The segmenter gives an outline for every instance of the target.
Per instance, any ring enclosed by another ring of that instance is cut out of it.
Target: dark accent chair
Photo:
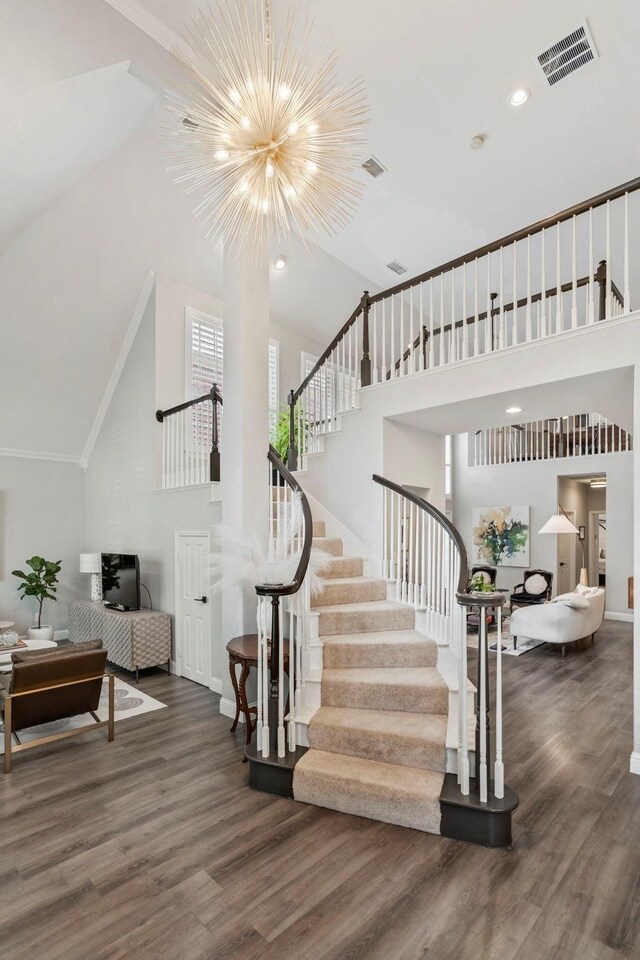
[[[551,572],[541,569],[530,569],[525,571],[522,583],[515,585],[510,597],[510,609],[530,605],[541,604],[551,599],[553,576]]]
[[[101,695],[107,654],[101,640],[54,649],[15,652],[12,656],[12,673],[0,675],[0,703],[4,724],[4,773],[11,773],[13,753],[103,727],[108,727],[108,741],[114,740],[114,676],[109,676],[109,702],[108,719],[102,722],[96,713]],[[18,733],[24,729],[84,714],[91,714],[95,722],[52,734],[47,734],[35,740],[21,742]]]
[[[475,565],[471,567],[471,579],[477,573],[481,573],[485,575],[485,579],[488,580],[495,588],[497,576],[497,569],[498,568],[486,565]]]

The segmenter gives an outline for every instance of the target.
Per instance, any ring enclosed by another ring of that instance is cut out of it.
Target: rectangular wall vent
[[[400,262],[394,260],[386,265],[388,269],[399,275],[403,274],[407,272],[407,268],[403,266]]]
[[[386,168],[372,155],[361,165],[374,179],[386,172]]]
[[[598,54],[586,20],[569,34],[558,40],[542,52],[537,55],[537,60],[547,81],[551,86],[598,58]]]

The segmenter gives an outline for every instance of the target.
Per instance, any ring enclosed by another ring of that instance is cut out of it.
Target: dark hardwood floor
[[[102,731],[16,756],[13,774],[0,778],[0,957],[4,960],[320,960],[610,960],[640,957],[640,779],[627,773],[631,746],[631,625],[606,622],[592,647],[566,655],[546,646],[505,662],[507,780],[520,794],[512,850],[493,851],[251,792],[246,786],[247,769],[240,761],[243,734],[229,735],[230,721],[218,714],[218,697],[190,682],[153,672],[143,676],[140,687],[168,705],[168,709],[117,723],[115,744],[108,745]]]

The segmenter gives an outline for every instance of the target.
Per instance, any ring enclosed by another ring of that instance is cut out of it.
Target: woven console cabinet
[[[74,644],[86,640],[101,639],[107,650],[108,661],[126,670],[135,672],[137,682],[139,669],[165,665],[170,673],[171,647],[171,615],[157,611],[145,610],[124,612],[104,607],[100,602],[81,601],[69,603],[69,638]]]

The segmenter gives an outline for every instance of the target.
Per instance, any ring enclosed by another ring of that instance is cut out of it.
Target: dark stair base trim
[[[506,847],[512,844],[512,814],[519,804],[519,798],[513,790],[506,786],[504,799],[497,799],[490,796],[487,803],[481,803],[473,781],[469,796],[463,796],[460,791],[456,776],[450,773],[445,775],[440,797],[441,813],[441,833],[444,837],[478,844],[489,847]]]
[[[309,749],[305,746],[298,746],[294,752],[287,752],[283,758],[279,758],[276,753],[265,759],[252,743],[245,748],[245,756],[249,763],[249,786],[253,789],[279,796],[293,799],[293,774],[295,765]]]

